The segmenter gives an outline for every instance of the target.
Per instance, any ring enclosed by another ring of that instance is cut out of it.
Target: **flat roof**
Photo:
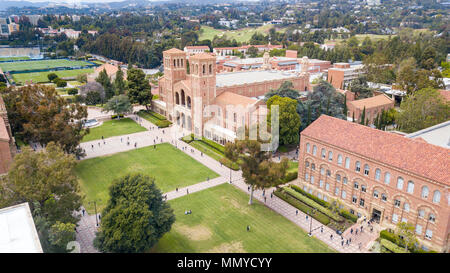
[[[295,73],[286,72],[277,70],[262,70],[258,71],[244,71],[225,73],[220,73],[216,75],[216,86],[219,87],[231,86],[245,84],[250,84],[254,83],[274,80],[287,79],[294,77],[297,77]]]
[[[23,203],[21,204],[1,209],[0,210],[0,253],[41,253],[43,252],[31,213],[28,203]]]
[[[431,144],[450,149],[450,120],[445,122],[441,123],[425,129],[409,134],[404,137],[407,137],[413,139],[421,138],[427,142]]]

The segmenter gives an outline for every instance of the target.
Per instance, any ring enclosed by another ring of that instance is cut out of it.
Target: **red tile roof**
[[[450,91],[448,90],[444,90],[440,89],[442,90],[438,90],[439,92],[444,98],[445,99],[448,101],[450,101]]]
[[[10,138],[7,130],[6,125],[3,118],[0,115],[0,140],[9,142]]]
[[[326,143],[371,159],[415,174],[450,186],[450,150],[445,148],[414,140],[395,134],[390,133],[347,121],[324,115],[322,115],[300,134]]]
[[[370,109],[376,107],[389,105],[394,104],[394,100],[384,94],[363,99],[362,99],[349,102],[351,104],[356,108],[363,110],[363,108]]]
[[[207,46],[187,46],[184,48],[189,49],[202,49],[209,50],[209,47]]]

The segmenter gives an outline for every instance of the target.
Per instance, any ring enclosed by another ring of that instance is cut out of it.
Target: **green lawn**
[[[199,40],[203,40],[208,39],[212,41],[215,35],[220,36],[226,35],[228,39],[233,40],[231,39],[236,39],[237,42],[247,42],[251,39],[252,35],[258,32],[267,35],[272,27],[275,27],[272,25],[261,26],[256,28],[254,27],[250,27],[237,30],[231,30],[215,29],[211,27],[207,26],[201,26],[199,33]],[[283,29],[277,29],[277,31],[282,32],[286,30],[282,28]]]
[[[298,170],[298,162],[294,161],[289,161],[289,166],[287,170],[288,174],[290,172],[297,172]]]
[[[229,184],[223,184],[218,186],[211,188],[169,201],[176,215],[176,220],[170,232],[165,235],[150,252],[238,252],[263,253],[306,252],[335,252],[317,239],[311,238],[299,227],[285,218],[256,201],[253,205],[248,206],[248,195]],[[184,211],[189,209],[193,211],[191,215],[185,215]],[[250,225],[250,232],[246,231],[246,225]]]
[[[23,60],[29,60],[30,58],[31,57],[24,56],[22,57],[0,57],[0,61],[8,61]]]
[[[53,60],[41,60],[22,62],[10,62],[0,63],[0,68],[4,71],[21,71],[33,69],[50,69],[58,67],[74,67],[90,65],[90,64],[84,61],[78,61],[62,59],[55,59]]]
[[[139,132],[146,131],[146,129],[138,124],[130,118],[123,118],[119,120],[112,120],[103,122],[103,124],[97,127],[90,128],[90,133],[83,138],[82,142],[85,142],[100,139],[103,137],[106,138],[110,137],[115,136],[130,134]]]
[[[47,75],[50,73],[54,73],[59,76],[57,77],[64,78],[71,78],[75,79],[78,75],[85,74],[93,73],[94,69],[92,68],[90,69],[76,69],[72,70],[52,71],[43,72],[25,73],[15,73],[11,75],[16,83],[25,83],[23,82],[32,80],[34,84],[35,83],[42,83],[49,82]]]
[[[131,172],[139,172],[155,178],[157,186],[164,192],[172,191],[177,187],[181,188],[187,186],[213,178],[218,177],[216,173],[211,170],[176,148],[169,144],[165,143],[156,145],[156,149],[152,146],[132,150],[108,156],[100,157],[84,160],[79,162],[76,168],[76,172],[80,180],[81,190],[87,196],[84,201],[84,205],[90,213],[94,210],[93,204],[89,204],[89,201],[97,200],[97,209],[103,209],[109,197],[108,187],[114,179],[118,178]]]

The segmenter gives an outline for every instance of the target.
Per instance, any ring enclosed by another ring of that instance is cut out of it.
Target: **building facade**
[[[351,213],[373,219],[385,228],[394,229],[399,222],[408,222],[414,226],[417,238],[423,247],[440,251],[449,251],[450,227],[450,198],[449,194],[450,178],[450,150],[421,141],[331,117],[323,115],[301,132],[300,142],[298,179],[296,183],[306,191],[328,201],[339,200]]]
[[[9,168],[11,164],[16,150],[15,147],[15,142],[12,133],[11,128],[9,124],[5,105],[1,96],[0,97],[0,175],[8,172]]]
[[[332,68],[328,68],[328,82],[332,85],[337,89],[346,89],[353,80],[358,78],[359,76],[364,74],[364,69],[363,71],[364,66],[362,64],[352,65],[348,63],[335,63]]]
[[[347,100],[347,107],[348,111],[347,116],[349,120],[353,120],[354,117],[355,122],[361,122],[361,117],[363,112],[365,111],[365,121],[368,120],[368,124],[374,124],[376,117],[384,111],[388,111],[389,109],[394,108],[395,100],[384,94],[380,94],[382,95],[378,95],[371,97],[367,98],[358,100]]]

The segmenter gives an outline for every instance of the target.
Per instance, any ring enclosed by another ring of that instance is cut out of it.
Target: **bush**
[[[339,211],[339,214],[345,218],[353,222],[354,223],[356,223],[358,218],[356,215],[352,214],[346,210],[343,209]]]
[[[55,83],[57,87],[65,87],[67,86],[67,82],[64,80],[58,78],[56,79],[55,79],[54,83]]]
[[[274,195],[278,197],[296,208],[305,213],[311,213],[312,209],[311,207],[291,196],[281,190],[279,190],[274,192]],[[321,213],[316,211],[316,212],[313,216],[314,220],[315,219],[324,225],[328,225],[330,222],[330,218],[325,215]]]
[[[47,78],[48,78],[50,82],[52,82],[56,79],[58,78],[57,74],[53,73],[49,73],[47,76]]]
[[[319,204],[318,204],[313,200],[303,195],[288,187],[284,187],[284,191],[293,197],[306,204],[309,206],[314,208],[318,210],[322,213],[334,220],[338,222],[339,222],[343,221],[342,217],[333,213],[328,209]]]
[[[409,253],[409,251],[405,251],[405,249],[388,240],[384,239],[381,239],[380,244],[381,242],[381,245],[390,251],[394,253]]]
[[[118,117],[118,115],[114,114],[116,115],[112,115],[111,118],[112,119],[117,119]],[[120,113],[119,118],[123,118],[124,116],[125,115],[121,114]]]
[[[69,88],[67,91],[68,94],[71,95],[77,95],[78,93],[78,89],[76,88]]]
[[[238,171],[240,168],[238,164],[230,161],[228,158],[224,157],[223,157],[218,161],[227,167],[235,171]]]
[[[399,239],[394,233],[390,232],[387,230],[383,230],[381,231],[380,232],[380,238],[385,239],[389,241],[395,243],[393,244],[398,244],[398,239]]]
[[[298,172],[296,171],[294,172],[289,172],[287,173],[285,178],[284,181],[285,183],[286,181],[286,183],[294,180],[297,179],[298,175]]]
[[[95,105],[100,103],[101,101],[101,97],[99,93],[99,92],[94,91],[90,91],[86,94],[85,103],[88,105]]]
[[[290,185],[291,188],[297,192],[302,194],[306,196],[314,201],[320,205],[326,208],[328,208],[330,207],[330,203],[326,202],[327,201],[322,200],[317,197],[313,195],[308,193],[299,187],[295,185]]]
[[[165,128],[171,125],[171,122],[168,120],[159,120],[154,124],[157,126],[159,127],[157,128]]]

